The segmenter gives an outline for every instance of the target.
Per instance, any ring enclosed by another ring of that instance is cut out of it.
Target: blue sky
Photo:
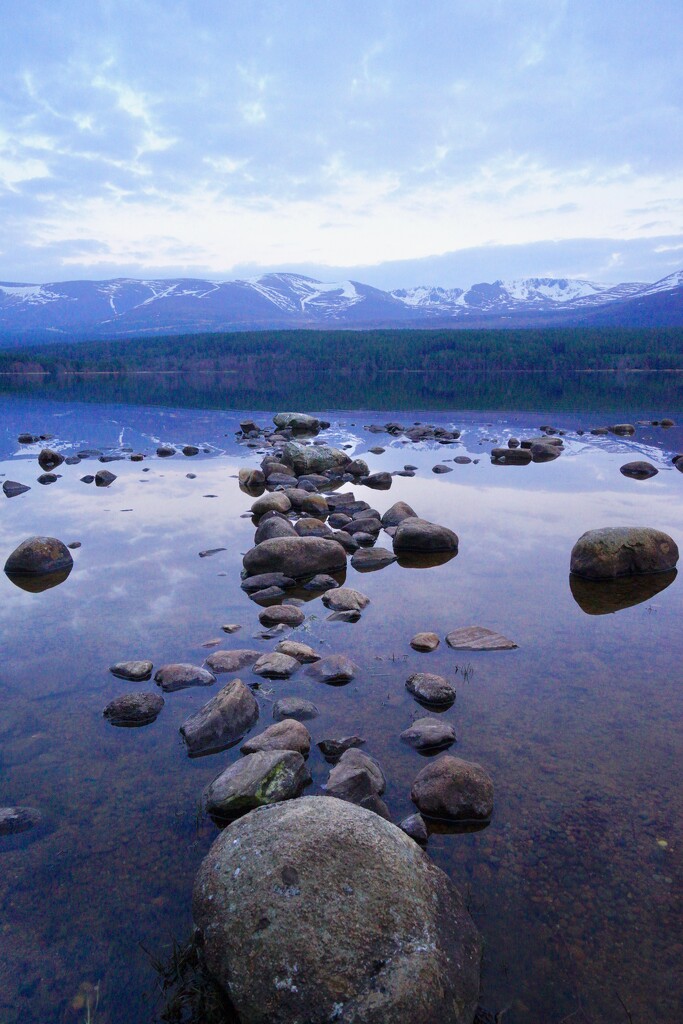
[[[348,275],[386,288],[413,284],[464,285],[499,277],[572,276],[604,281],[655,280],[683,266],[683,4],[678,0],[590,0],[304,0],[133,0],[4,0],[0,34],[0,280],[33,282],[120,276],[251,276],[267,269],[298,270],[329,280]]]

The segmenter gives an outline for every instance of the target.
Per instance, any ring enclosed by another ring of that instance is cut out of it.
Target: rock
[[[425,704],[437,706],[452,704],[456,696],[455,688],[442,676],[429,673],[414,673],[406,682],[406,688],[416,699]]]
[[[196,713],[187,718],[180,728],[180,732],[187,746],[189,755],[207,754],[229,747],[241,739],[257,720],[259,715],[259,708],[253,693],[239,678],[231,681],[224,687]]]
[[[282,458],[283,462],[292,467],[296,476],[300,477],[312,473],[323,473],[329,470],[342,469],[351,461],[346,453],[330,446],[303,446],[294,442],[289,442],[283,447]]]
[[[69,572],[73,566],[73,558],[67,547],[60,540],[51,537],[33,536],[22,542],[10,555],[5,563],[4,570],[8,576],[38,576]]]
[[[316,433],[321,429],[321,423],[319,419],[307,414],[296,412],[286,412],[276,414],[273,419],[274,424],[279,430],[286,429],[303,432]]]
[[[242,1024],[327,1024],[331,1021],[354,1021],[358,1024],[472,1024],[478,1000],[482,942],[460,895],[445,874],[396,826],[348,802],[319,797],[305,797],[258,810],[237,820],[220,834],[200,867],[194,886],[193,913],[208,969],[228,994]]]
[[[32,489],[28,486],[16,481],[6,480],[3,483],[3,491],[6,497],[11,498]]]
[[[635,431],[635,427],[631,424],[626,423],[622,424],[618,424],[608,427],[609,431],[617,435],[624,436],[634,435]]]
[[[634,461],[623,465],[619,468],[622,475],[639,480],[644,480],[652,477],[658,473],[657,467],[646,461]]]
[[[625,575],[661,572],[673,569],[677,563],[679,553],[676,543],[666,533],[647,527],[614,527],[588,531],[579,538],[571,552],[570,571],[576,575],[592,579],[609,579]]]
[[[387,527],[398,526],[400,522],[407,518],[417,518],[417,514],[407,502],[399,501],[390,507],[381,518],[382,526]]]
[[[353,476],[368,476],[370,472],[368,465],[363,459],[357,458],[353,460],[345,467],[345,471],[349,473]]]
[[[264,541],[274,539],[286,537],[294,537],[298,536],[297,532],[293,523],[287,519],[276,516],[271,518],[261,520],[255,532],[254,541],[255,545],[262,544]]]
[[[188,457],[195,456],[199,453],[199,449],[196,445],[187,445],[183,446],[182,450],[182,454]]]
[[[266,627],[270,627],[282,623],[290,627],[296,627],[303,623],[305,616],[301,609],[293,605],[284,604],[263,609],[259,614],[259,621]]]
[[[284,488],[288,489],[296,487],[297,479],[291,472],[285,474],[277,473],[272,473],[267,480],[267,484],[270,489],[277,488]]]
[[[493,809],[493,784],[489,775],[480,765],[447,755],[436,760],[428,763],[417,775],[411,788],[411,798],[422,814],[430,817],[451,820],[489,820]]]
[[[438,464],[432,467],[432,472],[436,474],[441,475],[452,471],[452,467],[447,466],[443,464]]]
[[[88,484],[89,484],[93,483],[95,478],[94,475],[90,474],[86,474],[84,477],[80,478],[81,482]]]
[[[360,572],[366,572],[378,570],[398,560],[397,556],[383,547],[375,547],[373,548],[364,548],[354,553],[351,558],[351,564],[353,568]]]
[[[427,845],[428,839],[428,831],[424,820],[419,812],[405,817],[398,825],[401,830],[418,844],[422,846]]]
[[[310,733],[304,725],[295,719],[285,719],[270,726],[263,732],[248,740],[239,749],[244,754],[249,754],[267,750],[293,750],[305,756],[309,753],[311,741]]]
[[[285,719],[290,718],[300,721],[309,720],[317,717],[320,712],[316,705],[312,702],[303,698],[293,697],[283,697],[274,702],[273,707],[273,718],[277,721],[281,721]]]
[[[377,472],[361,479],[361,483],[370,488],[381,490],[388,490],[392,485],[393,480],[391,474],[387,472]]]
[[[330,654],[311,664],[307,670],[308,674],[318,681],[330,684],[344,685],[351,681],[359,670],[357,665],[346,656],[342,654]]]
[[[295,525],[295,531],[296,535],[304,537],[308,536],[329,537],[332,535],[332,529],[319,519],[305,517],[307,518],[300,518]]]
[[[241,589],[250,595],[274,586],[284,590],[294,586],[295,582],[292,578],[280,573],[266,573],[250,577],[244,580],[241,584]],[[271,520],[268,522],[277,522],[277,520]]]
[[[398,525],[393,538],[393,549],[396,554],[407,552],[438,552],[451,551],[458,552],[458,537],[453,531],[446,527],[432,523],[417,517],[409,517],[402,520]]]
[[[53,470],[64,462],[64,457],[59,453],[49,448],[45,448],[39,453],[38,458],[39,466],[45,471],[49,472]]]
[[[280,572],[294,579],[299,579],[313,576],[318,573],[333,572],[346,567],[346,551],[336,540],[314,537],[286,537],[267,540],[248,551],[242,561],[248,576],[266,572]]]
[[[305,493],[305,497],[301,500],[300,507],[301,511],[317,517],[328,515],[329,508],[327,500],[324,495],[313,493]]]
[[[447,644],[452,648],[458,650],[498,650],[515,649],[518,645],[500,634],[484,627],[474,626],[460,628],[449,632],[446,637]]]
[[[280,491],[265,493],[253,503],[251,507],[251,511],[253,516],[258,519],[269,511],[277,511],[283,513],[288,512],[292,507],[289,499],[285,493]]]
[[[214,674],[230,673],[235,673],[246,667],[254,664],[262,654],[259,651],[250,649],[236,649],[232,650],[226,650],[216,651],[207,657],[206,663]]]
[[[268,652],[260,657],[253,665],[252,670],[255,674],[264,678],[277,679],[282,679],[287,678],[300,667],[299,661],[293,657],[280,652]]]
[[[422,632],[417,634],[411,639],[410,644],[413,649],[422,652],[430,652],[436,649],[439,645],[440,641],[438,635],[432,632]]]
[[[157,456],[161,458],[166,458],[174,456],[176,452],[175,448],[167,445],[160,445],[156,450]]]
[[[359,519],[352,519],[351,522],[342,527],[342,531],[354,536],[359,540],[358,534],[364,534],[369,535],[373,543],[382,528],[381,523],[378,519],[370,518],[361,518]]]
[[[295,751],[272,749],[249,754],[227,768],[209,785],[206,795],[206,807],[209,814],[221,818],[233,818],[254,808],[296,798],[311,781],[310,773],[301,754]]]
[[[296,659],[300,663],[311,663],[320,659],[320,655],[310,646],[300,642],[287,639],[279,642],[276,648],[277,652],[284,654]]]
[[[546,442],[534,442],[529,449],[534,463],[539,463],[551,461],[559,457],[561,453],[561,448],[551,443],[552,439],[548,438]]]
[[[532,460],[532,455],[530,450],[521,447],[516,449],[506,448],[494,448],[491,452],[491,463],[499,465],[528,465]]]
[[[239,422],[240,431],[244,434],[256,433],[257,434],[260,432],[258,427],[252,419],[246,419]]]
[[[34,808],[25,806],[5,806],[0,808],[0,836],[10,835],[23,832],[37,826],[41,822],[43,817],[40,811]]]
[[[57,481],[61,476],[60,474],[48,473],[43,473],[37,478],[37,482],[43,485],[48,485],[53,483]]]
[[[251,599],[256,603],[266,606],[285,597],[285,591],[279,587],[271,586],[250,595]]]
[[[17,439],[19,443],[24,444],[31,444],[39,442],[39,436],[28,433],[20,433]]]
[[[216,682],[215,675],[203,668],[185,663],[172,663],[160,667],[155,674],[154,681],[166,692],[173,692],[190,687],[211,685]]]
[[[669,428],[675,426],[675,420],[668,418],[664,418],[660,421],[660,425],[664,428]]]
[[[454,743],[456,738],[453,726],[441,718],[433,717],[426,717],[414,721],[411,726],[400,734],[401,740],[408,745],[420,751],[442,749],[450,746]]]
[[[344,752],[352,748],[356,748],[365,744],[365,739],[355,735],[347,737],[339,738],[328,738],[318,742],[317,746],[327,761],[332,762],[337,762]]]
[[[242,628],[241,624],[225,624],[221,626],[222,631],[228,634],[232,634],[238,632]]]
[[[253,469],[243,468],[239,470],[238,477],[240,487],[246,488],[248,490],[262,488],[265,484],[265,475],[261,469]]]
[[[333,532],[330,539],[337,541],[344,549],[344,551],[352,554],[356,552],[360,546],[357,539],[351,535],[341,530]]]
[[[334,611],[349,611],[360,612],[370,603],[370,599],[365,595],[358,591],[347,587],[340,587],[324,594],[322,598],[322,602],[325,606]]]
[[[107,470],[99,470],[95,475],[95,483],[97,487],[107,487],[117,478],[115,474]]]
[[[103,716],[109,720],[113,725],[122,726],[140,726],[148,724],[154,721],[164,705],[164,699],[160,694],[145,692],[133,692],[116,698],[107,704],[103,711]]]
[[[381,795],[386,787],[386,780],[379,764],[376,760],[357,748],[350,746],[342,755],[330,772],[325,788],[327,795],[359,804],[368,797]]]
[[[227,550],[225,547],[218,547],[216,548],[206,549],[199,552],[198,555],[200,558],[204,558],[213,556],[213,555],[221,552]]]
[[[324,592],[339,588],[339,583],[334,578],[326,574],[318,574],[303,585],[303,589],[314,592]]]
[[[379,455],[384,453],[386,449],[383,447],[379,446],[375,446],[369,449],[370,453]]]
[[[109,670],[113,675],[126,680],[137,682],[141,682],[150,679],[153,667],[153,662],[142,660],[140,661],[134,661],[118,662],[111,666]]]

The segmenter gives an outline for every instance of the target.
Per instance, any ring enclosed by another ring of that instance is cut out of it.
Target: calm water
[[[349,566],[346,580],[372,600],[357,624],[329,622],[319,597],[306,603],[306,623],[292,634],[325,652],[350,653],[362,670],[348,687],[327,687],[299,674],[261,687],[259,731],[270,723],[272,700],[289,693],[314,699],[322,714],[309,725],[314,739],[360,732],[388,775],[387,802],[396,821],[411,811],[410,784],[425,760],[399,742],[399,733],[424,712],[405,691],[406,677],[416,670],[443,673],[457,684],[457,701],[445,714],[456,726],[454,754],[486,765],[497,789],[491,826],[475,833],[431,835],[428,852],[462,889],[486,942],[481,1003],[508,1024],[677,1024],[682,1000],[681,871],[683,804],[681,749],[682,589],[680,579],[618,611],[590,615],[569,586],[570,549],[582,531],[605,525],[645,524],[667,531],[683,550],[683,475],[671,467],[671,454],[683,451],[683,430],[640,426],[634,438],[576,436],[576,428],[683,412],[671,404],[651,406],[642,397],[613,414],[555,412],[551,399],[535,413],[328,412],[330,443],[349,445],[376,470],[418,466],[415,478],[395,477],[390,492],[354,490],[382,512],[398,499],[459,533],[460,553],[445,564],[424,570],[393,566],[361,576]],[[105,703],[129,689],[157,689],[115,679],[107,669],[117,660],[202,662],[215,639],[224,648],[276,646],[256,637],[259,608],[240,591],[241,556],[251,545],[250,498],[239,490],[235,474],[261,457],[234,441],[241,412],[62,402],[33,396],[4,398],[0,426],[0,474],[31,485],[30,492],[0,502],[1,561],[28,535],[46,534],[81,543],[70,578],[53,590],[28,594],[0,575],[0,767],[0,803],[40,807],[46,818],[39,830],[0,839],[0,1017],[3,1024],[138,1024],[159,1020],[163,1010],[147,951],[159,956],[189,935],[192,879],[217,830],[202,812],[202,789],[240,753],[238,748],[191,761],[178,735],[179,724],[213,694],[205,688],[171,693],[156,723],[141,729],[114,729],[101,716]],[[102,467],[94,460],[59,467],[57,483],[38,485],[37,446],[17,445],[20,431],[55,434],[50,444],[66,453],[90,446],[112,452],[128,447],[151,454],[143,463],[113,462],[116,480],[108,490],[82,484],[79,478]],[[533,435],[547,421],[568,430],[565,453],[553,463],[516,468],[490,465],[491,440]],[[415,632],[477,624],[498,630],[518,642],[518,650],[463,655],[442,644],[435,653],[418,655],[408,644]],[[390,420],[438,422],[463,429],[460,445],[411,444],[363,429],[365,424]],[[622,477],[619,465],[644,457],[661,471],[645,483]],[[199,457],[160,459],[153,454],[158,442],[206,446]],[[431,466],[464,453],[479,461],[436,477]],[[317,793],[329,770],[314,746],[309,761]],[[231,637],[220,630],[224,623],[242,624]],[[227,549],[204,559],[198,553],[217,546]],[[366,454],[380,443],[384,455]]]

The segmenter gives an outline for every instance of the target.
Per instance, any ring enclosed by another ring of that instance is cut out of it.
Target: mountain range
[[[199,279],[75,281],[44,284],[0,283],[0,344],[7,346],[62,340],[100,339],[191,333],[271,329],[462,328],[597,327],[660,327],[683,326],[683,269],[653,284],[635,283],[608,285],[569,279],[537,278],[476,284],[467,289],[423,286],[385,291],[354,281],[324,283],[298,274],[272,273],[252,279],[220,282]]]

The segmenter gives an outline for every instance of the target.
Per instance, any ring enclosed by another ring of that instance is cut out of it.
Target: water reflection
[[[15,573],[5,570],[7,577],[14,585],[23,590],[30,593],[39,593],[55,587],[64,582],[69,576],[72,570],[73,564],[64,569],[56,572],[39,575]]]
[[[575,601],[587,615],[602,615],[616,612],[642,603],[649,600],[670,586],[676,578],[678,570],[674,569],[667,572],[627,576],[611,580],[590,580],[571,574],[569,578],[570,590]]]

